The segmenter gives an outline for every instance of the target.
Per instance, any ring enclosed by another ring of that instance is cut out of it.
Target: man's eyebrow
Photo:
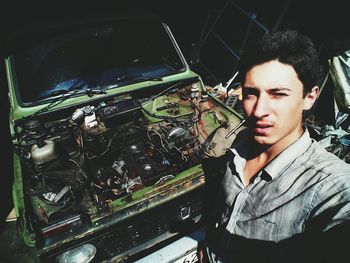
[[[243,86],[244,89],[258,89],[255,87],[247,86]]]
[[[273,88],[267,89],[267,92],[271,93],[275,92],[284,91],[292,92],[292,90],[288,88],[282,87],[275,87],[277,88]],[[258,88],[257,87],[249,86],[243,86],[244,89],[253,90],[258,90]]]
[[[280,87],[275,87],[277,88],[273,88],[266,90],[270,93],[278,92],[282,91],[286,91],[291,92],[292,90],[288,88]]]

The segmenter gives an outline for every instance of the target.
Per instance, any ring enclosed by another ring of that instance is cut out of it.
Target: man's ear
[[[319,88],[318,86],[314,86],[309,93],[307,93],[304,99],[304,110],[308,110],[311,109],[311,108],[318,97],[319,92]]]

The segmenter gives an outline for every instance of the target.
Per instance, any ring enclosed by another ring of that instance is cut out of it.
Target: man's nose
[[[254,117],[259,118],[261,118],[269,115],[270,111],[270,104],[268,98],[267,98],[264,96],[259,96],[256,101],[254,106],[253,113]]]

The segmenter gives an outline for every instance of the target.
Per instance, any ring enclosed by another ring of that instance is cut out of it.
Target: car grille
[[[194,218],[198,218],[201,213],[202,205],[202,188],[199,188],[164,204],[132,217],[127,220],[112,227],[102,233],[95,234],[85,238],[78,243],[76,242],[62,245],[54,250],[41,255],[42,262],[55,262],[56,256],[74,247],[87,243],[93,244],[97,249],[97,254],[92,262],[98,262],[118,256],[118,258],[126,258],[152,246],[176,234],[188,231],[188,226],[194,227]]]

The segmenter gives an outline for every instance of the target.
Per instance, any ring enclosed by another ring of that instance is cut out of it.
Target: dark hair
[[[311,91],[314,86],[319,84],[321,77],[321,72],[322,72],[317,53],[313,43],[309,37],[302,34],[295,30],[286,30],[266,34],[257,42],[245,50],[241,60],[239,70],[241,77],[245,77],[246,72],[250,70],[254,66],[273,60],[277,60],[282,63],[290,65],[294,68],[300,80],[303,84],[304,90],[304,96]]]

